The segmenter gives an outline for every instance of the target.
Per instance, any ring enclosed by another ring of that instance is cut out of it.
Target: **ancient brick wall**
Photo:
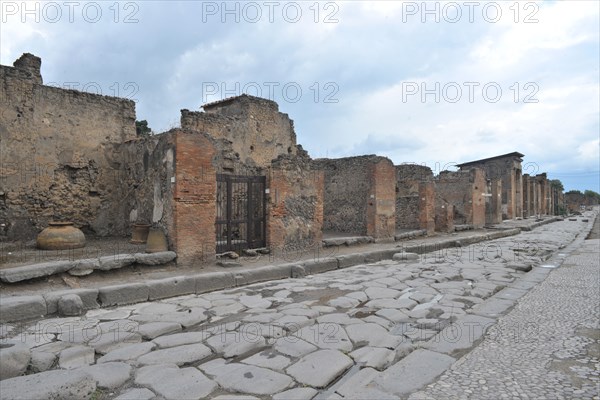
[[[298,150],[296,144],[296,138],[293,122],[286,114],[279,112],[277,103],[269,100],[246,95],[242,95],[237,97],[209,104],[203,106],[205,112],[194,112],[187,110],[182,110],[181,121],[181,128],[209,133],[212,137],[226,139],[232,142],[232,147],[243,163],[265,168],[280,155],[296,155]]]
[[[321,159],[315,160],[316,166],[324,171],[324,212],[323,229],[327,231],[358,235],[369,235],[379,238],[393,237],[395,229],[395,186],[396,176],[393,164],[389,159],[372,155],[336,159]]]
[[[215,229],[216,211],[216,162],[218,151],[213,140],[203,133],[175,129],[173,133],[176,152],[175,157],[175,181],[173,195],[173,222],[169,233],[175,250],[178,255],[178,263],[187,264],[199,263],[214,256],[216,249],[216,233]]]
[[[449,204],[453,206],[454,214],[453,218],[455,226],[465,224],[472,225],[476,228],[482,228],[485,224],[485,196],[487,187],[484,170],[476,168],[472,168],[468,171],[459,171],[455,172],[443,171],[436,179],[436,209],[439,209],[443,205]]]
[[[320,246],[322,238],[323,218],[324,173],[316,167],[308,157],[280,156],[273,164],[269,174],[268,184],[269,188],[267,222],[267,238],[269,245],[277,251],[285,251],[291,249],[311,249]]]
[[[420,229],[420,209],[419,207],[421,202],[419,194],[415,195],[402,196],[398,195],[396,197],[396,229],[400,230],[405,229]]]
[[[502,204],[501,200],[502,186],[502,181],[499,179],[489,179],[488,181],[485,200],[485,225],[491,225],[498,224],[502,222]]]
[[[135,139],[135,104],[129,100],[62,89],[43,85],[40,71],[41,59],[31,55],[25,55],[11,67],[0,65],[0,223],[5,225],[4,233],[11,240],[30,240],[53,219],[71,220],[85,232],[100,235],[126,235],[129,229],[129,208],[120,202],[124,188],[132,186],[120,153],[120,143]]]
[[[505,157],[500,155],[498,158],[486,159],[459,165],[462,170],[467,170],[473,167],[480,168],[484,170],[487,179],[501,179],[502,185],[502,219],[509,219],[522,217],[522,205],[523,201],[522,186],[522,170],[520,157],[510,154]]]
[[[372,184],[367,211],[367,235],[371,236],[377,239],[387,239],[395,237],[396,220],[396,211],[395,207],[396,201],[396,171],[393,164],[389,159],[382,157],[378,157],[370,166],[370,180]]]
[[[433,174],[430,168],[423,166],[412,164],[396,165],[396,230],[409,229],[424,229],[430,232],[434,231],[434,223],[435,191],[432,183],[433,179]]]

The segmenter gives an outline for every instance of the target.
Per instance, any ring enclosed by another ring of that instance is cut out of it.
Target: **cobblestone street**
[[[2,399],[82,398],[105,399],[272,399],[374,399],[391,398],[431,399],[458,398],[598,398],[598,302],[599,298],[598,238],[582,242],[591,224],[579,218],[549,224],[519,235],[420,255],[405,253],[388,260],[292,279],[266,282],[238,288],[87,312],[85,317],[44,319],[23,324],[0,325],[2,355],[0,393]]]
[[[435,383],[410,397],[410,400],[451,398],[494,399],[526,398],[533,399],[599,399],[600,389],[600,271],[599,265],[600,239],[589,239],[569,256],[559,268],[550,273],[547,279],[522,298],[514,309],[490,329],[484,341],[469,354],[458,362]]]

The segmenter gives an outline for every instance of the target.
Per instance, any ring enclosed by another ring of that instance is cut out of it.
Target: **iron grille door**
[[[239,252],[244,249],[265,247],[266,243],[265,237],[266,227],[265,221],[266,217],[265,197],[266,177],[262,176],[245,176],[218,174],[217,179],[217,216],[216,220],[217,246],[217,253],[222,253],[228,251],[234,251]]]

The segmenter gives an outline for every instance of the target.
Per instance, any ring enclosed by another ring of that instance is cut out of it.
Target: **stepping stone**
[[[139,332],[144,339],[151,339],[171,333],[177,332],[183,330],[180,324],[172,322],[155,322],[153,323],[144,324],[139,326]]]
[[[93,377],[81,371],[75,370],[54,370],[35,374],[7,379],[0,381],[0,393],[3,399],[60,399],[69,400],[90,399],[96,390],[96,383]]]
[[[135,376],[135,384],[148,387],[159,395],[167,399],[198,399],[205,398],[217,388],[217,384],[208,378],[196,368],[185,368],[181,369],[171,365],[153,365],[137,369]]]
[[[95,352],[93,348],[87,346],[79,345],[75,345],[77,346],[70,347],[60,352],[59,360],[59,364],[60,368],[65,369],[72,369],[92,364],[95,360]]]
[[[261,400],[258,398],[253,396],[241,395],[220,395],[211,399],[214,400]]]
[[[324,388],[332,382],[344,372],[353,365],[353,360],[336,350],[320,350],[304,357],[299,361],[288,368],[287,373],[300,383],[311,386],[315,388]]]
[[[318,311],[307,308],[289,308],[291,309],[287,309],[280,311],[284,314],[287,315],[298,316],[302,316],[310,318],[315,318],[319,316],[319,312]]]
[[[267,368],[278,371],[283,371],[291,363],[290,359],[277,353],[276,351],[272,350],[265,350],[241,361],[243,363],[257,366]]]
[[[156,344],[152,342],[144,342],[142,343],[134,344],[114,350],[101,357],[97,361],[97,363],[104,363],[118,361],[130,361],[135,360],[140,357],[150,352],[156,348]]]
[[[105,389],[114,389],[123,385],[130,378],[132,367],[126,363],[118,362],[109,362],[111,363],[106,363],[89,366],[78,369],[90,375],[96,380],[98,388]]]
[[[154,364],[174,364],[179,366],[200,361],[206,358],[212,354],[212,351],[206,346],[197,342],[196,344],[185,345],[164,349],[152,351],[138,358],[137,361],[141,364],[145,365]]]
[[[218,374],[214,378],[222,388],[232,391],[260,395],[271,395],[286,389],[293,384],[293,380],[289,376],[263,368],[251,365],[239,364],[227,364],[217,370]]]

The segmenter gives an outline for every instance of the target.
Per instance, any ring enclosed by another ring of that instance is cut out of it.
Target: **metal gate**
[[[266,216],[266,196],[265,192],[266,182],[266,176],[246,176],[217,174],[217,214],[216,223],[217,245],[216,253],[222,253],[228,251],[234,251],[239,252],[245,249],[258,248],[266,246],[266,226],[265,222]]]

